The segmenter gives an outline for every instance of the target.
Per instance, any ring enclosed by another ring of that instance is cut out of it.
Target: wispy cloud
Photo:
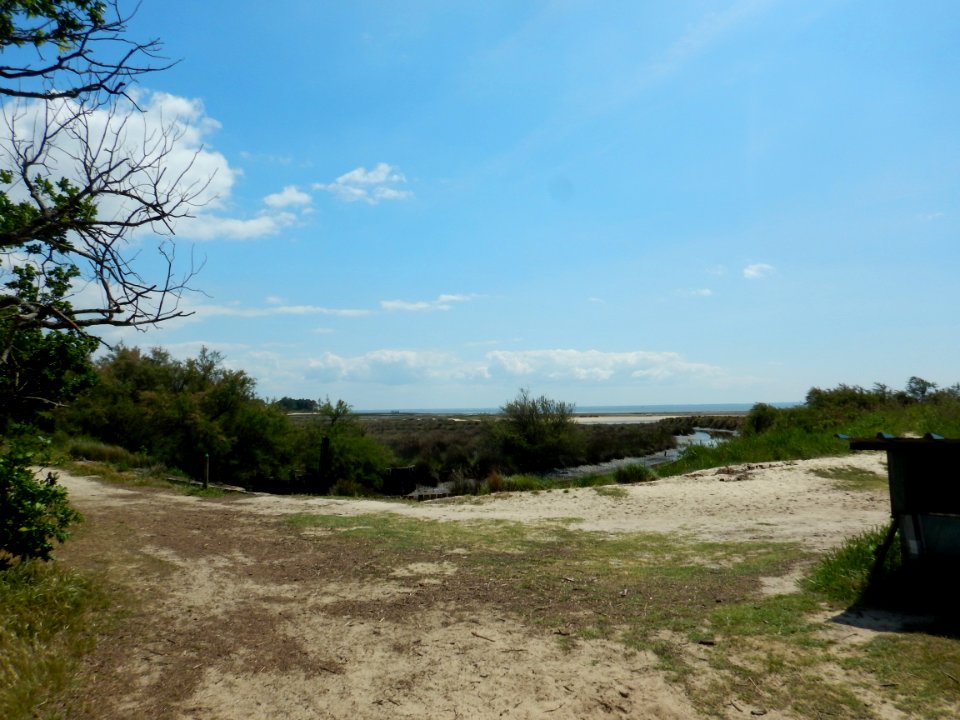
[[[364,202],[374,205],[382,201],[394,201],[412,199],[413,192],[402,188],[407,182],[406,178],[397,168],[382,162],[369,171],[361,166],[338,177],[331,183],[314,183],[313,189],[329,192],[343,202]]]
[[[388,311],[413,311],[417,312],[432,311],[446,311],[451,309],[454,303],[468,302],[472,296],[459,294],[443,294],[434,300],[424,301],[386,300],[380,302],[381,308]]]
[[[764,263],[757,263],[753,264],[750,264],[744,267],[742,273],[743,277],[747,279],[757,279],[768,276],[774,272],[775,268],[771,265]]]
[[[747,22],[767,9],[771,4],[770,0],[741,0],[720,11],[706,13],[679,38],[672,44],[666,52],[652,67],[655,76],[670,75],[678,71],[695,58],[705,53],[721,41],[725,39]]]
[[[343,317],[363,317],[372,314],[370,310],[362,309],[335,308],[307,305],[273,305],[269,307],[253,308],[225,305],[201,305],[196,308],[196,319],[203,319],[216,316],[257,318],[258,317],[281,316],[314,316],[312,315]]]

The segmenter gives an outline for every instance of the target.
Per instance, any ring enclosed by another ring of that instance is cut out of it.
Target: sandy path
[[[884,523],[889,517],[888,500],[871,493],[837,490],[831,481],[813,474],[820,468],[853,467],[886,475],[883,453],[864,453],[840,458],[823,458],[805,461],[761,464],[728,470],[709,470],[639,485],[623,486],[627,497],[605,497],[590,488],[531,493],[505,493],[477,498],[456,498],[412,504],[397,502],[251,494],[230,504],[257,514],[278,515],[311,512],[345,516],[389,512],[416,518],[457,521],[489,519],[525,522],[576,518],[571,527],[593,532],[673,532],[704,540],[765,540],[796,541],[818,551],[831,546],[850,535],[852,530]],[[64,477],[73,499],[79,503],[124,504],[143,495],[135,491],[106,486],[93,479]],[[196,499],[184,496],[170,496],[167,501],[195,506]]]
[[[885,473],[880,455],[864,454],[844,458],[773,464],[722,474],[712,471],[625,488],[626,497],[605,497],[592,488],[410,504],[394,502],[252,495],[221,502],[106,485],[88,478],[60,477],[90,525],[77,539],[75,553],[94,552],[96,536],[108,534],[125,552],[123,569],[140,589],[145,610],[122,634],[97,652],[86,673],[76,717],[116,718],[143,717],[179,719],[308,718],[691,718],[700,717],[680,687],[671,686],[652,655],[600,640],[563,647],[554,633],[529,627],[469,599],[483,591],[464,588],[462,602],[439,605],[425,601],[421,592],[456,579],[459,560],[455,550],[435,560],[397,569],[391,577],[364,578],[356,573],[363,557],[328,557],[307,537],[277,531],[287,514],[308,513],[349,516],[383,512],[447,521],[497,519],[530,522],[577,517],[571,526],[594,532],[670,532],[707,540],[785,540],[820,550],[888,518],[888,502],[881,493],[843,492],[811,472],[817,468],[849,465]]]

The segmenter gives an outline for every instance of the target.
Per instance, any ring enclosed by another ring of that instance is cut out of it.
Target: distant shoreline
[[[668,411],[657,412],[612,410],[607,412],[589,411],[576,412],[572,415],[575,423],[584,425],[619,424],[650,424],[673,418],[704,416],[719,416],[742,417],[747,415],[749,409],[704,409]],[[485,417],[495,417],[501,414],[498,409],[479,410],[475,408],[461,411],[451,410],[407,410],[385,411],[359,411],[353,414],[361,419],[374,420],[413,420],[431,418],[444,418],[454,421],[479,421]],[[310,416],[316,413],[305,412],[287,413],[293,416]]]
[[[579,418],[620,416],[631,418],[639,416],[648,417],[657,416],[668,417],[678,417],[702,415],[721,415],[742,416],[748,414],[755,403],[710,403],[706,404],[679,404],[600,406],[575,406],[574,415]],[[355,410],[355,415],[366,416],[483,416],[500,414],[500,408],[496,407],[480,408],[468,408],[417,408],[395,409],[373,409]],[[802,403],[790,401],[766,403],[774,407],[785,408],[796,406]]]

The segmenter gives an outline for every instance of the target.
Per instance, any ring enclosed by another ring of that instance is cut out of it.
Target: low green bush
[[[633,464],[620,467],[614,472],[614,478],[617,483],[624,484],[647,482],[657,479],[658,476],[654,470],[648,466],[643,464]]]

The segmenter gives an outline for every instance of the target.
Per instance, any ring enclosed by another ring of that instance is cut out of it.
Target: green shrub
[[[768,430],[773,427],[777,419],[779,412],[777,408],[765,403],[757,403],[751,409],[744,421],[743,428],[745,433],[759,434]]]
[[[504,468],[512,471],[529,472],[539,472],[576,464],[584,457],[584,442],[583,435],[574,421],[574,406],[542,396],[534,398],[527,389],[521,389],[516,398],[501,408],[502,416],[498,421],[490,424],[491,442]]]
[[[537,490],[541,489],[543,485],[539,477],[528,475],[515,475],[504,479],[502,486],[503,491],[521,492]]]
[[[24,438],[17,438],[10,441],[0,454],[0,568],[9,567],[29,558],[48,560],[56,542],[63,543],[68,536],[68,528],[82,518],[68,505],[66,489],[56,483],[56,474],[47,473],[44,479],[37,478],[31,468],[34,455]]]
[[[614,478],[618,484],[628,484],[656,480],[658,477],[654,470],[648,466],[643,464],[634,464],[618,467],[614,474]]]

